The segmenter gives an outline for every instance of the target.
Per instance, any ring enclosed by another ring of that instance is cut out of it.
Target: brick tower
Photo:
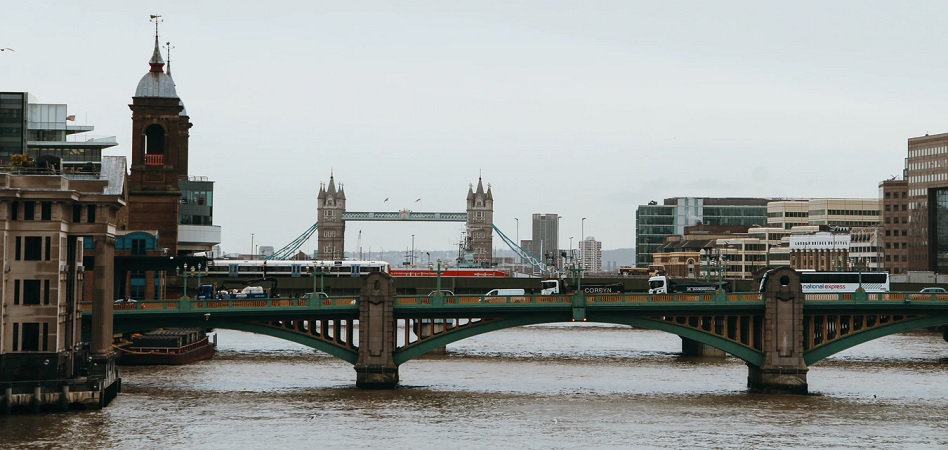
[[[158,35],[156,26],[154,51],[149,63],[150,69],[139,82],[130,108],[132,112],[132,156],[130,164],[129,197],[128,204],[129,230],[158,230],[160,248],[168,248],[171,255],[177,254],[180,191],[179,179],[188,175],[188,143],[191,124],[183,103],[176,93],[175,84],[170,74],[170,63],[166,74],[159,46]]]

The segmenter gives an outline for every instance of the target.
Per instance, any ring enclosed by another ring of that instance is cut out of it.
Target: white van
[[[484,295],[480,302],[487,303],[504,303],[508,302],[508,297],[510,303],[519,303],[528,301],[525,296],[526,292],[525,289],[493,289]],[[500,297],[498,298],[491,298],[493,297]]]

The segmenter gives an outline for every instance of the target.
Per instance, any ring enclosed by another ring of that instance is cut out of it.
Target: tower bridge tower
[[[321,184],[317,199],[317,221],[319,225],[317,243],[318,248],[316,259],[321,260],[331,260],[344,259],[344,244],[345,222],[342,217],[346,210],[346,198],[342,184],[336,189],[333,175],[331,175],[328,187]]]
[[[481,178],[479,177],[476,190],[471,186],[467,195],[467,231],[470,250],[473,254],[474,263],[490,263],[492,258],[491,249],[492,245],[493,201],[490,184],[485,192]]]

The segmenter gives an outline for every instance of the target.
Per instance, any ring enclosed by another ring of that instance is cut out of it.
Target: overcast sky
[[[619,1],[266,1],[168,1],[151,10],[134,1],[7,1],[0,15],[0,46],[16,50],[0,52],[0,91],[28,91],[42,103],[66,103],[79,124],[95,125],[95,136],[116,135],[119,145],[106,154],[131,156],[131,97],[152,53],[155,33],[148,15],[161,13],[160,42],[172,42],[172,77],[191,118],[190,173],[215,180],[214,224],[221,225],[224,252],[250,252],[251,244],[283,247],[316,222],[316,194],[332,173],[345,188],[349,211],[464,211],[467,188],[480,177],[494,189],[494,223],[511,238],[529,239],[532,213],[561,214],[561,246],[577,245],[582,229],[608,249],[634,247],[635,207],[675,196],[877,197],[878,182],[901,174],[908,138],[948,131],[946,33],[948,2],[799,1],[795,2]],[[360,229],[363,251],[407,250],[413,243],[417,251],[455,249],[464,224],[354,223],[347,224],[346,250],[355,250]],[[301,249],[312,253],[315,238]]]

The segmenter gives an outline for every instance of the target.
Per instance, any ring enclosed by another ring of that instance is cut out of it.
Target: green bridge
[[[392,388],[398,383],[398,365],[461,339],[501,329],[536,324],[577,321],[609,323],[670,332],[681,337],[689,349],[714,348],[744,360],[749,367],[748,386],[753,391],[805,393],[807,367],[847,348],[888,335],[925,327],[948,325],[948,294],[893,293],[803,294],[796,272],[788,268],[774,271],[764,293],[651,294],[639,293],[612,294],[534,295],[483,298],[479,296],[396,296],[391,278],[381,273],[367,277],[360,296],[217,300],[166,300],[113,304],[113,333],[124,333],[164,327],[197,327],[232,329],[267,335],[303,344],[354,364],[359,387]],[[91,322],[91,311],[85,311],[85,329]]]

